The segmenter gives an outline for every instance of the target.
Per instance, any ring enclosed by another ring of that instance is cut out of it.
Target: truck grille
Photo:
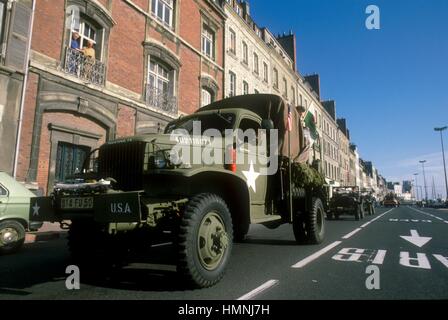
[[[102,178],[113,178],[118,182],[117,189],[124,191],[131,191],[142,190],[143,186],[143,173],[144,155],[146,143],[139,141],[131,142],[103,145],[100,149],[99,156],[99,173]]]

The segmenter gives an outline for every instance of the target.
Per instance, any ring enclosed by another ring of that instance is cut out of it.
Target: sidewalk
[[[60,228],[59,223],[44,223],[44,225],[36,232],[28,232],[26,235],[25,239],[25,243],[34,243],[40,241],[49,241],[58,239],[62,237],[67,231]]]

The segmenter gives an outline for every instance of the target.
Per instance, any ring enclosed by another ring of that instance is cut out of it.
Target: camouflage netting
[[[299,187],[306,188],[310,187],[314,189],[322,188],[325,184],[325,178],[318,171],[306,164],[296,163],[292,163],[292,179],[293,183],[299,186]]]

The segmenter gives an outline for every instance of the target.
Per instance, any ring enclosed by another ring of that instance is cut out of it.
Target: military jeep
[[[262,224],[273,229],[283,224],[291,224],[297,242],[316,244],[323,242],[325,231],[325,214],[323,204],[325,193],[323,176],[303,160],[309,158],[298,111],[276,95],[249,95],[226,99],[202,108],[197,112],[174,121],[167,126],[164,134],[150,134],[111,141],[102,146],[87,159],[82,173],[66,183],[56,185],[51,196],[31,199],[30,218],[38,221],[61,222],[63,226],[69,228],[68,245],[73,258],[78,264],[90,267],[105,263],[119,265],[132,251],[141,249],[169,233],[176,248],[178,274],[190,284],[200,288],[214,286],[222,277],[231,255],[234,240],[242,241],[248,232],[250,224]],[[236,135],[251,129],[255,132],[254,136]],[[210,155],[206,160],[200,157],[205,154]],[[225,134],[226,138],[220,138],[217,134]],[[258,142],[264,139],[264,146]]]
[[[333,189],[333,196],[330,200],[327,215],[328,219],[338,219],[342,215],[353,215],[357,221],[364,218],[365,208],[364,199],[360,191],[360,187],[337,187]]]

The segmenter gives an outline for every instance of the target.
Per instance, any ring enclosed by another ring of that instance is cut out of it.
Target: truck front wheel
[[[183,216],[181,219],[178,234],[178,262],[177,269],[179,273],[184,279],[195,287],[204,288],[213,286],[221,280],[223,276],[231,254],[233,242],[233,231],[231,215],[227,206],[223,199],[216,195],[212,194],[199,194],[191,199],[187,205]]]

